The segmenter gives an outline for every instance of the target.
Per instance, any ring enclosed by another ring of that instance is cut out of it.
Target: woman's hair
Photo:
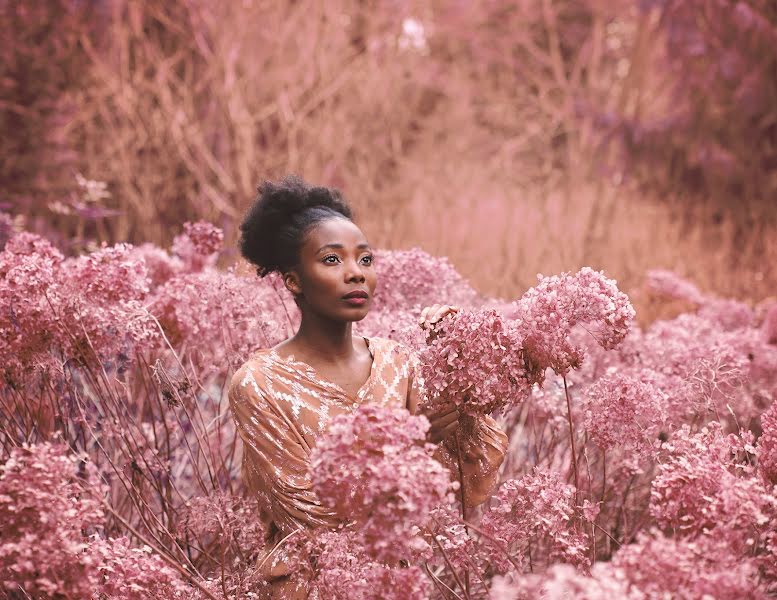
[[[260,185],[254,202],[240,226],[241,234],[238,246],[243,257],[256,266],[258,275],[262,277],[272,272],[286,272],[298,263],[299,251],[306,233],[319,222],[332,218],[352,219],[352,212],[338,190],[324,187],[312,187],[298,176],[290,175],[277,183],[266,181]]]

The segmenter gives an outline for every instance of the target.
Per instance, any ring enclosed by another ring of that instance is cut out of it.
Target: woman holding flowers
[[[431,424],[426,440],[439,445],[434,456],[462,479],[464,504],[475,507],[491,496],[506,447],[506,436],[489,416],[482,416],[478,427],[468,427],[463,451],[457,457],[447,442],[459,429],[459,414],[454,403],[428,403],[416,353],[390,339],[353,336],[352,324],[364,318],[369,311],[377,281],[371,247],[361,230],[353,223],[351,210],[336,190],[310,186],[292,175],[278,183],[264,182],[241,227],[240,251],[257,269],[258,276],[279,273],[301,312],[301,323],[295,335],[274,347],[254,352],[234,375],[229,390],[230,405],[244,446],[243,473],[248,489],[256,498],[266,527],[267,552],[259,561],[260,571],[269,582],[273,597],[307,598],[305,582],[290,576],[292,569],[285,551],[288,540],[299,530],[320,527],[336,527],[343,519],[336,511],[322,505],[312,489],[310,471],[310,452],[334,415],[351,412],[364,403],[406,409],[413,414],[424,414]],[[423,311],[419,324],[427,329],[457,308],[435,304]]]

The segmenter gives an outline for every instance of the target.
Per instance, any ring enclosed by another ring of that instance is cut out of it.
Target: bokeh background
[[[293,172],[312,182],[339,187],[355,208],[357,220],[375,246],[395,249],[416,246],[445,257],[483,293],[513,299],[536,282],[536,273],[550,274],[587,265],[603,270],[631,295],[643,323],[671,310],[642,291],[643,274],[651,268],[670,268],[708,292],[758,305],[777,293],[777,4],[772,0],[662,0],[368,1],[52,0],[37,2],[11,0],[0,3],[0,123],[0,202],[19,227],[47,235],[69,254],[120,241],[168,245],[187,220],[207,219],[225,230],[224,264],[234,264],[236,228],[260,181]]]

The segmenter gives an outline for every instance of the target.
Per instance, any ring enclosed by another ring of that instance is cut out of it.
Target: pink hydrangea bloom
[[[731,544],[725,537],[717,535],[703,535],[693,539],[678,539],[666,537],[655,531],[639,535],[636,543],[624,546],[613,557],[612,568],[625,574],[631,585],[648,598],[670,598],[691,599],[714,598],[721,600],[760,599],[766,597],[758,578],[756,562],[733,551]]]
[[[391,561],[409,557],[407,553],[426,550],[423,541],[416,535],[417,527],[425,522],[430,511],[442,502],[450,500],[450,472],[430,455],[435,446],[423,443],[430,424],[424,415],[412,416],[406,409],[391,409],[373,405],[363,405],[353,412],[334,417],[327,431],[319,438],[311,456],[311,476],[314,489],[324,505],[337,509],[343,516],[358,522],[370,555],[384,561]]]
[[[391,566],[376,560],[367,553],[363,539],[359,534],[349,530],[339,531],[321,531],[310,537],[303,554],[308,562],[307,568],[303,567],[300,573],[303,577],[311,577],[309,598],[341,600],[376,598],[391,600],[427,600],[430,596],[431,582],[419,566]]]
[[[672,439],[664,444],[665,458],[659,463],[656,476],[652,482],[650,512],[659,526],[690,534],[706,533],[714,530],[731,545],[743,544],[753,532],[764,528],[769,521],[768,510],[770,499],[757,478],[752,477],[753,468],[742,456],[748,449],[752,450],[751,436],[745,433],[743,437],[722,435],[720,423],[712,422],[696,434],[691,434],[688,427],[684,426],[676,432]]]
[[[773,403],[768,410],[761,415],[761,422],[762,434],[758,440],[757,451],[758,468],[761,475],[765,481],[772,485],[777,485],[777,403]]]
[[[90,540],[88,561],[93,565],[99,575],[98,584],[95,591],[99,597],[114,600],[191,600],[194,596],[191,586],[184,581],[179,573],[155,554],[149,546],[132,547],[127,537],[100,539],[96,533]]]
[[[132,246],[128,244],[119,244],[111,247],[104,246],[99,250],[85,255],[67,259],[62,263],[62,275],[70,285],[80,290],[91,303],[109,306],[115,303],[144,299],[149,291],[149,281],[145,262],[132,256]]]
[[[638,458],[650,455],[654,449],[659,431],[666,418],[665,409],[666,396],[661,390],[650,384],[642,382],[633,377],[615,372],[601,378],[588,388],[586,394],[582,399],[582,406],[585,417],[585,427],[594,442],[604,451],[617,446]]]
[[[682,300],[698,305],[703,304],[706,298],[694,284],[682,278],[675,273],[671,271],[659,269],[649,271],[646,275],[646,284],[648,288],[655,293],[673,299]]]
[[[185,222],[184,227],[184,233],[175,237],[172,246],[172,253],[184,262],[186,270],[193,272],[197,272],[208,266],[213,266],[223,242],[223,231],[207,221],[199,221],[195,223]]]
[[[220,555],[229,557],[231,561],[236,562],[242,557],[255,557],[264,546],[265,530],[254,502],[247,498],[239,497],[227,492],[218,491],[208,496],[198,496],[187,501],[181,516],[181,521],[186,531],[196,538],[201,546],[210,548],[212,554],[214,547],[219,548]]]
[[[489,596],[490,600],[587,600],[645,600],[644,594],[630,584],[622,571],[609,568],[603,564],[595,564],[590,575],[581,572],[569,564],[555,564],[541,574],[520,574],[513,572],[495,578]]]
[[[430,402],[442,404],[455,403],[461,411],[467,414],[489,413],[505,405],[519,403],[527,396],[533,379],[525,367],[521,345],[522,339],[516,329],[510,327],[496,310],[486,309],[475,311],[463,311],[440,320],[434,329],[434,337],[420,354],[422,376],[430,396]]]
[[[221,272],[211,269],[193,273],[183,272],[159,287],[150,300],[149,311],[157,317],[171,343],[176,346],[185,342],[194,356],[195,363],[203,369],[219,367],[226,361],[234,365],[240,365],[251,352],[259,348],[270,347],[287,338],[294,323],[284,307],[284,300],[269,279],[239,277],[231,271]]]
[[[480,527],[509,550],[512,560],[521,564],[527,561],[529,551],[534,565],[563,561],[578,565],[587,564],[587,537],[578,529],[574,522],[575,491],[573,486],[564,483],[558,473],[543,470],[535,467],[533,471],[516,480],[512,479],[503,483],[492,499],[490,508],[483,516]],[[492,563],[504,572],[512,567],[503,551],[494,545],[491,551]],[[489,544],[489,540],[482,540],[485,545]]]
[[[132,248],[130,255],[133,259],[142,260],[145,264],[148,275],[150,291],[153,293],[158,287],[166,282],[185,269],[185,265],[183,261],[176,256],[172,256],[165,250],[151,243],[144,243]]]
[[[454,268],[446,257],[435,257],[417,248],[407,250],[380,250],[375,253],[375,267],[378,281],[374,296],[373,310],[388,311],[404,310],[440,303],[458,306],[462,308],[472,307],[478,303],[479,295]]]
[[[701,317],[715,323],[725,331],[734,331],[747,328],[752,326],[754,321],[754,311],[745,303],[730,299],[709,298],[702,304],[697,313]]]
[[[524,338],[523,347],[530,361],[541,369],[550,368],[562,375],[580,366],[583,358],[583,350],[581,346],[573,344],[570,338],[571,331],[578,324],[585,324],[585,328],[603,348],[610,349],[618,345],[630,331],[635,312],[627,296],[617,288],[615,280],[607,279],[601,272],[585,267],[574,275],[567,273],[550,277],[539,276],[538,285],[529,289],[517,303],[512,317],[516,320]]]
[[[0,314],[0,327],[5,335],[0,349],[5,381],[15,385],[31,379],[39,373],[57,374],[66,360],[74,360],[82,365],[100,362],[109,369],[124,370],[135,351],[153,346],[157,340],[158,329],[143,305],[148,291],[148,281],[143,262],[131,257],[131,247],[123,244],[113,247],[105,247],[89,255],[66,259],[44,239],[23,232],[13,238],[0,255],[0,301],[10,309]]]
[[[42,444],[14,448],[0,470],[0,522],[2,526],[2,543],[0,547],[0,579],[6,591],[19,593],[21,589],[31,596],[37,598],[79,597],[88,598],[97,585],[99,579],[94,560],[85,559],[90,547],[87,533],[103,526],[104,514],[98,497],[108,492],[98,479],[93,465],[79,457],[71,456],[64,445]]]

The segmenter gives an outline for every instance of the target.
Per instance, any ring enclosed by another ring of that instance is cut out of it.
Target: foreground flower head
[[[421,353],[421,372],[432,403],[457,405],[462,412],[473,415],[479,413],[488,414],[501,407],[521,402],[527,395],[530,389],[533,375],[525,367],[520,333],[509,325],[496,309],[483,309],[474,311],[464,311],[445,317],[434,327],[433,338]]]
[[[320,437],[311,455],[311,472],[314,489],[323,503],[360,524],[362,533],[372,556],[388,561],[406,558],[409,552],[423,549],[424,544],[415,535],[415,528],[424,523],[431,509],[449,499],[450,472],[430,455],[434,447],[424,442],[429,423],[425,416],[413,416],[406,410],[364,405],[352,413],[334,416],[326,433]]]

